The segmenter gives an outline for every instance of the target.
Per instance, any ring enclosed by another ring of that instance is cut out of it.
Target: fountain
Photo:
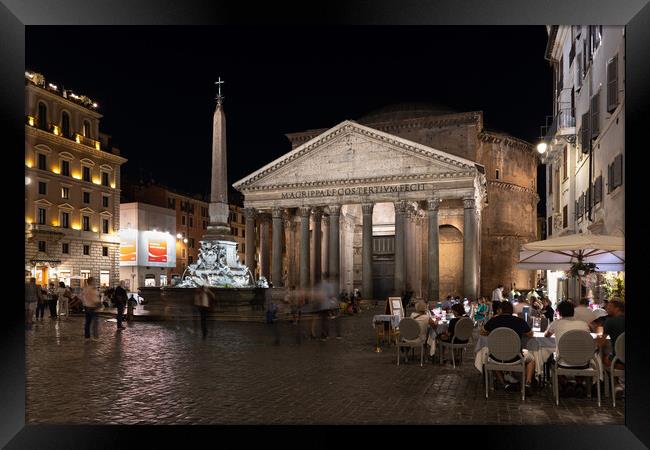
[[[226,140],[225,116],[222,105],[224,100],[220,89],[223,82],[219,77],[218,86],[217,104],[213,118],[213,134],[211,195],[209,209],[210,222],[200,244],[199,255],[196,262],[187,266],[180,283],[171,287],[141,287],[140,290],[147,303],[146,307],[152,317],[167,318],[190,317],[194,315],[193,299],[197,288],[205,285],[215,293],[216,303],[213,308],[213,314],[221,318],[243,320],[262,320],[265,301],[270,293],[268,284],[263,277],[256,281],[248,268],[240,262],[237,253],[237,245],[227,221],[229,210],[227,193]]]

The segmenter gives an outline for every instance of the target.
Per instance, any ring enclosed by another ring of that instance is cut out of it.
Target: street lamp
[[[542,142],[539,143],[536,148],[538,152],[538,153],[543,154],[547,151],[548,146],[547,143],[542,141]]]

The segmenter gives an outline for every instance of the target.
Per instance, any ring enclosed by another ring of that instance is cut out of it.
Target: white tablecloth
[[[381,315],[377,315],[373,316],[372,323],[373,328],[377,327],[376,326],[376,323],[381,322],[390,322],[392,328],[394,329],[398,327],[401,319],[400,316],[396,315],[389,315],[383,314]]]
[[[534,332],[534,336],[527,339],[534,339],[539,343],[540,349],[536,351],[529,352],[535,360],[535,371],[537,375],[541,375],[543,370],[543,365],[556,350],[556,342],[555,337],[545,337],[543,332]],[[487,359],[488,352],[487,345],[487,336],[480,335],[475,347],[475,368],[482,373],[483,365]],[[603,378],[603,370],[600,358],[597,357],[601,381]],[[595,333],[591,333],[595,340],[597,335]]]

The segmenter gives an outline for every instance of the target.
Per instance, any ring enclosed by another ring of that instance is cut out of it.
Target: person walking
[[[117,330],[119,331],[125,329],[123,325],[124,315],[124,309],[128,300],[126,291],[123,286],[124,286],[124,281],[120,281],[120,283],[115,289],[113,295],[113,302],[117,309]]]
[[[38,303],[42,303],[42,297],[40,288],[36,284],[36,278],[31,276],[29,283],[26,284],[25,291],[25,321],[27,329],[31,329],[32,325],[34,321],[34,313]]]
[[[55,282],[50,282],[47,292],[48,303],[50,312],[50,319],[54,320],[58,319],[57,312],[57,307],[58,291],[54,283]]]
[[[131,295],[128,299],[127,304],[127,320],[130,322],[134,321],[133,320],[134,314],[134,309],[135,309],[137,305],[137,301],[134,297],[132,293]]]
[[[90,330],[92,325],[94,339],[98,339],[98,325],[96,311],[100,308],[101,304],[94,277],[88,277],[86,286],[83,289],[82,302],[84,307],[85,313],[84,335],[86,340],[90,339]]]
[[[38,320],[40,315],[41,322],[43,321],[44,313],[47,300],[47,292],[40,286],[36,286],[37,291],[38,293],[36,311],[36,320]]]
[[[214,302],[214,293],[205,285],[201,285],[197,290],[195,296],[195,305],[199,311],[201,324],[202,336],[203,339],[206,339],[208,333],[207,322],[207,316],[211,306]]]
[[[63,315],[67,318],[69,314],[69,300],[71,296],[70,290],[68,289],[63,281],[61,281],[57,290],[59,309],[58,313],[59,317]]]

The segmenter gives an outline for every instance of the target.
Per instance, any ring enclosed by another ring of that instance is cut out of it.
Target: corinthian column
[[[394,293],[396,296],[400,296],[404,293],[405,287],[405,241],[404,237],[405,219],[407,203],[403,201],[395,202],[395,252]]]
[[[373,226],[372,219],[374,204],[370,203],[362,204],[362,289],[362,295],[364,299],[373,299],[373,286],[372,263],[372,230]]]
[[[313,210],[314,232],[313,230],[314,250],[314,272],[313,285],[317,285],[321,280],[321,234],[322,236],[321,221],[323,212],[321,208],[316,208]]]
[[[309,232],[309,223],[311,208],[309,207],[300,207],[301,224],[300,245],[300,288],[309,288],[309,249],[310,245]]]
[[[282,235],[284,231],[283,228],[283,210],[280,208],[274,208],[272,212],[272,267],[271,280],[275,288],[282,286]]]
[[[255,274],[255,255],[256,251],[255,220],[256,213],[254,208],[244,208],[245,220],[245,231],[246,235],[245,240],[245,263],[252,274]]]
[[[428,219],[428,265],[429,269],[428,280],[428,300],[438,301],[440,299],[439,284],[440,280],[439,263],[439,233],[438,212],[441,199],[435,198],[427,201]]]
[[[321,279],[327,280],[329,277],[329,249],[330,227],[330,220],[329,216],[323,216],[322,220],[325,230],[322,235],[322,241],[321,246],[322,250],[321,257],[321,265],[322,275]]]
[[[463,254],[464,292],[464,296],[470,296],[475,299],[477,295],[477,248],[476,244],[477,238],[477,220],[476,207],[474,198],[463,198],[464,206],[464,231]]]
[[[269,226],[269,218],[268,214],[260,214],[260,275],[268,279],[270,276],[270,258],[269,237],[270,233]]]
[[[340,233],[339,229],[340,223],[340,217],[341,205],[329,205],[330,215],[330,228],[329,251],[329,276],[331,280],[335,285],[338,292],[340,280],[339,281],[340,273],[340,258],[339,254],[340,248]]]

